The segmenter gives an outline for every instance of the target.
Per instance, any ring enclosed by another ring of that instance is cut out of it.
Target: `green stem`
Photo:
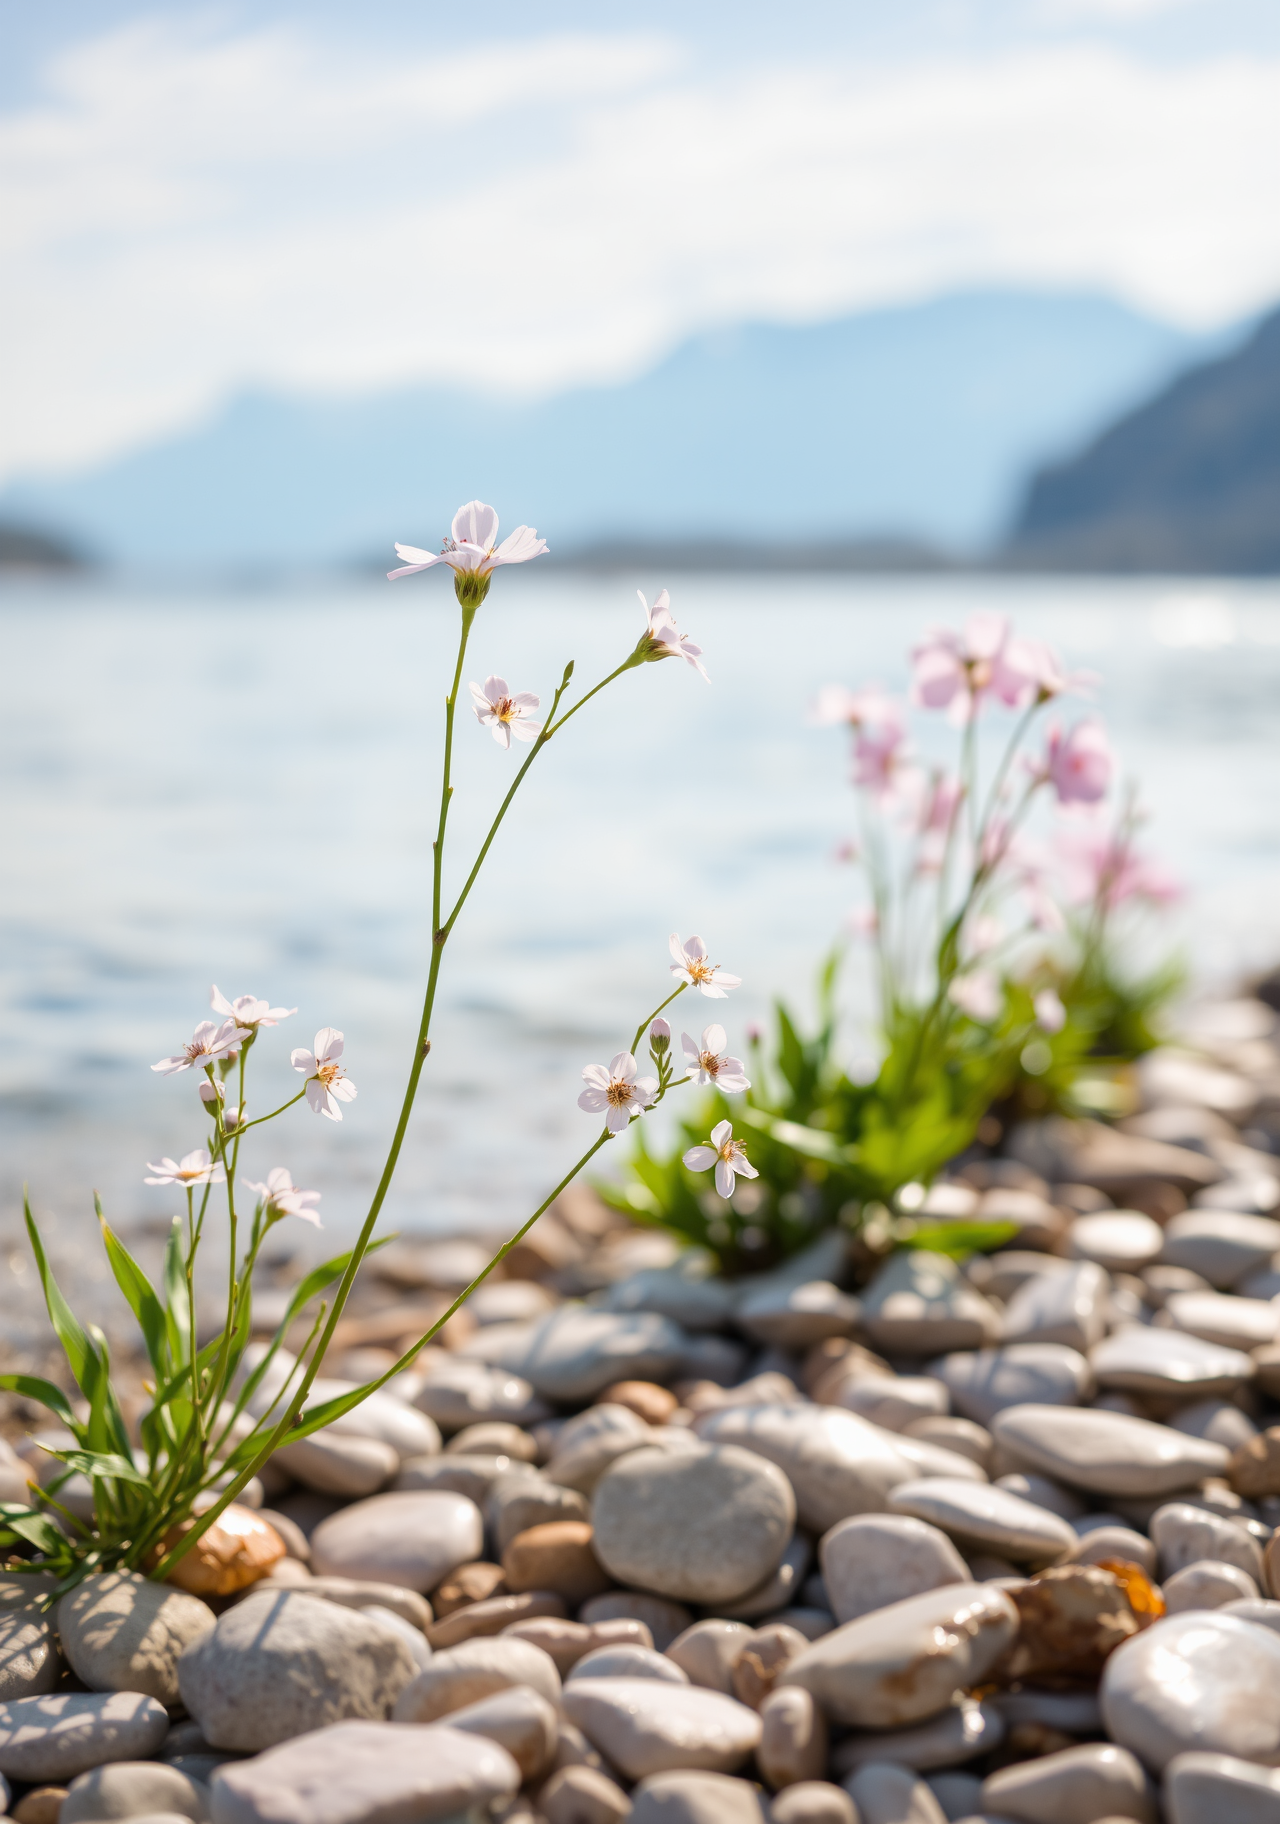
[[[232,1137],[238,1142],[240,1137],[251,1129],[274,1119],[294,1105],[306,1095],[305,1083],[303,1089],[278,1108],[266,1115],[245,1123],[235,1129]]]

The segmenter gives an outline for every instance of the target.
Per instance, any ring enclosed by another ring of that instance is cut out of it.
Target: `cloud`
[[[436,377],[483,390],[537,392],[635,370],[693,328],[752,315],[801,320],[971,282],[1097,285],[1183,319],[1209,321],[1248,310],[1280,290],[1280,251],[1266,231],[1280,140],[1280,62],[1238,58],[1167,67],[1088,45],[885,66],[772,52],[767,63],[719,69],[659,35],[543,36],[464,52],[363,61],[299,27],[233,32],[156,19],[74,45],[49,69],[43,97],[0,116],[0,242],[8,271],[0,379],[7,400],[0,472],[82,463],[189,421],[241,386],[363,391]]]

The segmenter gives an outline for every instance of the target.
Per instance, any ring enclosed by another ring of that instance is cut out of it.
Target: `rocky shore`
[[[729,1284],[664,1233],[631,1227],[584,1190],[565,1197],[407,1372],[329,1429],[285,1448],[164,1587],[127,1574],[98,1575],[46,1611],[31,1577],[0,1575],[0,1793],[17,1823],[399,1824],[467,1816],[508,1824],[1099,1824],[1261,1824],[1280,1819],[1280,1317],[1280,1050],[1270,1008],[1241,1000],[1202,1009],[1186,1046],[1153,1054],[1138,1070],[1139,1111],[1114,1125],[1051,1119],[1013,1129],[998,1156],[970,1160],[932,1188],[915,1215],[935,1223],[1004,1220],[1016,1231],[999,1251],[965,1259],[832,1231],[781,1269]],[[317,1397],[379,1372],[484,1262],[476,1242],[398,1241],[368,1260]],[[0,1464],[5,1499],[18,1499],[52,1461],[22,1436]],[[277,1293],[266,1287],[257,1308],[268,1334]]]

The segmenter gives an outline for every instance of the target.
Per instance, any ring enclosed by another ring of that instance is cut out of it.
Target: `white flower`
[[[1038,1024],[1046,1033],[1055,1034],[1063,1029],[1067,1020],[1067,1013],[1061,998],[1053,988],[1046,988],[1035,994],[1033,1002],[1034,1012]]]
[[[725,998],[726,992],[741,985],[741,978],[722,971],[719,965],[708,964],[706,948],[700,936],[692,935],[683,945],[677,933],[672,933],[669,940],[670,953],[674,960],[671,973],[687,985],[697,989],[709,998]]]
[[[276,1167],[269,1172],[265,1183],[243,1180],[245,1188],[261,1196],[268,1219],[286,1216],[297,1216],[318,1228],[322,1227],[314,1210],[308,1207],[318,1202],[321,1195],[318,1191],[302,1190],[294,1186],[288,1168]]]
[[[196,1027],[192,1039],[184,1047],[181,1053],[161,1060],[150,1068],[155,1072],[171,1075],[190,1068],[205,1068],[233,1054],[237,1046],[249,1038],[252,1033],[237,1025],[236,1019],[230,1018],[217,1027],[213,1021],[203,1021]]]
[[[594,1114],[603,1112],[610,1132],[616,1134],[627,1127],[633,1115],[642,1114],[658,1093],[658,1081],[652,1077],[637,1078],[635,1057],[627,1051],[615,1055],[607,1068],[595,1065],[585,1067],[581,1075],[588,1086],[578,1097],[579,1108]]]
[[[704,1171],[714,1165],[716,1189],[721,1197],[727,1200],[732,1196],[735,1188],[735,1174],[751,1178],[759,1176],[756,1169],[750,1165],[746,1157],[743,1143],[733,1138],[731,1122],[721,1121],[711,1132],[710,1143],[693,1147],[683,1155],[683,1164],[691,1171]]]
[[[446,538],[438,555],[414,547],[397,543],[394,549],[405,562],[404,567],[387,573],[391,581],[445,563],[456,573],[473,573],[485,579],[499,566],[527,561],[547,551],[547,544],[529,526],[519,526],[500,546],[496,544],[499,516],[494,508],[477,500],[462,506],[454,516],[451,538]]]
[[[147,1185],[178,1185],[189,1189],[200,1184],[222,1184],[225,1180],[225,1173],[221,1164],[215,1165],[206,1149],[200,1148],[187,1153],[179,1163],[166,1156],[158,1162],[148,1162],[148,1170],[157,1175],[144,1178]]]
[[[357,1091],[336,1060],[342,1056],[344,1045],[343,1034],[331,1028],[325,1028],[316,1033],[314,1053],[300,1047],[291,1053],[291,1064],[296,1071],[307,1073],[308,1081],[305,1086],[306,1100],[315,1112],[337,1121],[343,1118],[338,1102],[355,1100]]]
[[[522,742],[534,742],[542,725],[528,720],[529,711],[539,708],[540,698],[528,692],[511,694],[504,679],[493,674],[487,678],[483,687],[473,682],[469,686],[475,705],[474,713],[481,725],[491,726],[495,740],[507,750],[510,746],[512,734]]]
[[[741,1059],[725,1054],[726,1036],[724,1028],[716,1023],[703,1030],[699,1046],[688,1033],[682,1033],[682,1045],[687,1062],[686,1067],[693,1081],[700,1086],[711,1085],[728,1094],[741,1093],[750,1088]]]
[[[648,657],[657,659],[673,656],[684,658],[709,683],[709,676],[701,662],[701,649],[686,636],[679,633],[670,611],[668,591],[664,589],[658,596],[651,609],[642,591],[636,591],[646,616],[648,636],[652,647]]]
[[[251,995],[240,996],[230,1003],[220,992],[215,983],[211,991],[211,1007],[214,1011],[233,1018],[238,1025],[244,1028],[274,1027],[283,1019],[296,1014],[297,1009],[272,1008],[268,1002]]]
[[[993,973],[979,969],[953,979],[948,989],[948,995],[954,1005],[973,1021],[984,1024],[993,1024],[1000,1014],[1003,1003],[999,982]]]

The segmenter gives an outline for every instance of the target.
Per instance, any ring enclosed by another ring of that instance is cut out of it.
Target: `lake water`
[[[0,594],[5,713],[0,729],[0,1245],[13,1266],[6,1302],[31,1286],[19,1237],[24,1178],[73,1278],[96,1275],[92,1187],[125,1228],[169,1214],[173,1195],[142,1186],[146,1161],[203,1142],[192,1076],[155,1077],[149,1063],[177,1048],[208,1010],[209,983],[300,1009],[257,1047],[250,1113],[263,1112],[296,1090],[287,1053],[326,1023],[343,1029],[357,1098],[340,1126],[295,1108],[250,1155],[250,1177],[279,1162],[322,1193],[326,1230],[341,1237],[359,1220],[393,1125],[425,982],[441,709],[456,638],[456,609],[446,580],[431,574],[396,586],[361,580],[256,592],[8,585]],[[1154,816],[1150,836],[1190,889],[1172,924],[1202,977],[1218,981],[1280,958],[1280,585],[709,577],[667,579],[680,622],[703,646],[713,685],[677,663],[646,667],[613,685],[540,757],[447,953],[430,1063],[385,1220],[409,1228],[513,1227],[588,1141],[592,1123],[575,1107],[584,1063],[607,1060],[669,987],[667,933],[699,931],[745,987],[719,1010],[735,1041],[779,992],[805,1005],[814,969],[854,900],[852,877],[832,857],[852,818],[842,733],[807,724],[805,707],[822,681],[906,683],[906,649],[927,624],[993,605],[1104,678],[1099,700],[1117,746]],[[466,677],[496,672],[547,699],[567,657],[589,683],[621,660],[641,628],[631,582],[536,572],[501,572],[474,629]],[[453,880],[505,787],[515,760],[461,714],[448,871]]]

